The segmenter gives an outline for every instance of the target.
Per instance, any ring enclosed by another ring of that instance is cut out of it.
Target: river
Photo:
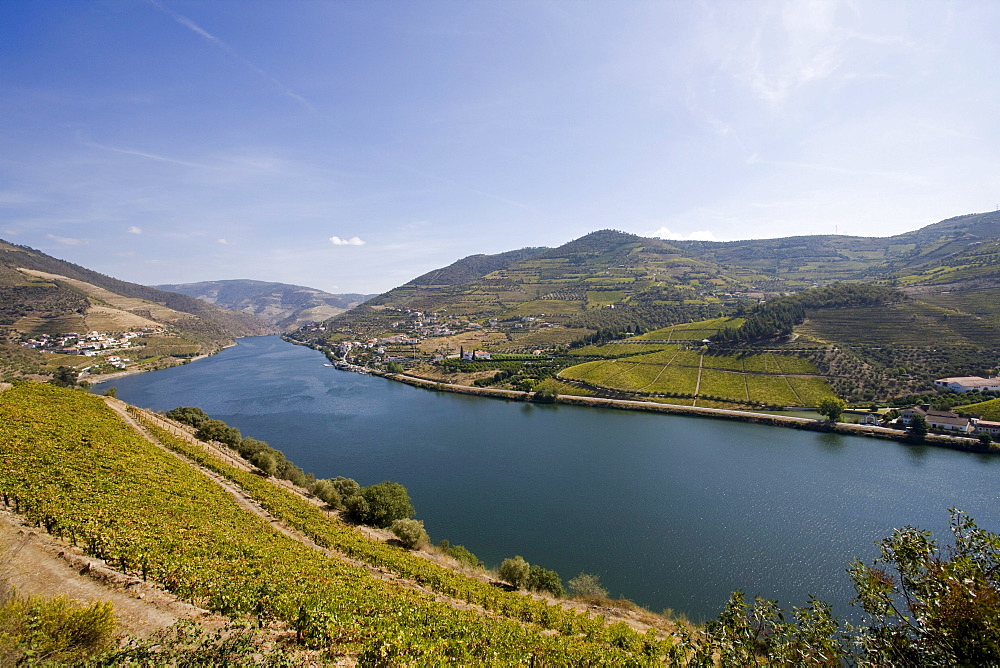
[[[490,566],[516,553],[569,579],[580,572],[596,573],[612,595],[627,597],[657,612],[669,607],[698,621],[716,616],[733,589],[778,600],[785,607],[806,604],[809,594],[830,602],[840,616],[857,616],[849,601],[854,592],[844,571],[854,557],[870,560],[878,553],[873,543],[904,524],[931,529],[946,543],[949,507],[965,509],[985,529],[1000,531],[996,485],[1000,459],[933,447],[700,418],[564,406],[544,406],[423,390],[376,377],[326,368],[323,354],[270,337],[255,337],[190,365],[113,380],[121,400],[157,410],[193,405],[269,444],[318,477],[350,476],[365,485],[388,479],[404,483],[433,540],[464,544]]]

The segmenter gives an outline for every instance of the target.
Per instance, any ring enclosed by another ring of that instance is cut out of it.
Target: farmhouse
[[[953,377],[938,379],[934,381],[935,386],[940,389],[953,391],[959,393],[978,390],[981,391],[1000,391],[1000,377],[986,378],[975,376],[969,376],[965,377]]]
[[[903,410],[899,419],[905,425],[909,426],[917,415],[923,416],[930,428],[944,431],[964,433],[971,433],[974,429],[976,420],[965,417],[951,411],[943,411],[931,410],[929,405],[925,404]]]
[[[1000,422],[983,420],[975,420],[975,434],[981,434],[985,433],[995,438],[1000,437]]]

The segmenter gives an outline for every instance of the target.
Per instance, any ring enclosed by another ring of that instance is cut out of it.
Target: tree
[[[267,450],[262,450],[253,454],[249,459],[251,463],[267,475],[272,476],[276,473],[277,463],[274,454]]]
[[[202,423],[211,418],[201,409],[197,407],[178,407],[166,412],[165,416],[171,419],[187,424],[196,428],[200,427]]]
[[[361,491],[361,486],[353,479],[338,476],[330,481],[333,486],[339,494],[341,498],[345,500],[353,496],[360,495]]]
[[[220,420],[209,419],[202,422],[195,435],[199,440],[206,441],[217,441],[225,444],[235,449],[239,447],[243,439],[240,431],[236,428],[228,425],[224,422]]]
[[[831,422],[837,422],[840,418],[846,406],[846,402],[840,398],[834,397],[827,397],[821,401],[818,408],[818,412],[825,417]]]
[[[361,494],[367,504],[367,512],[362,520],[364,523],[383,528],[389,527],[394,520],[410,518],[413,514],[414,510],[406,489],[402,484],[394,482],[385,481],[362,489]]]
[[[113,398],[117,398],[117,388],[114,386],[112,386],[103,392],[103,396]]]
[[[955,543],[946,550],[940,549],[929,531],[904,527],[879,543],[881,554],[870,566],[858,561],[848,570],[858,594],[857,600],[868,618],[860,639],[868,663],[886,665],[1000,665],[1000,535],[982,530],[963,512],[952,508],[950,526]]]
[[[980,444],[987,447],[991,445],[993,441],[992,437],[988,432],[984,432],[979,435],[979,440]]]
[[[342,507],[343,500],[337,489],[329,479],[320,479],[315,482],[310,489],[311,493],[324,502],[335,508]]]
[[[929,430],[929,426],[924,416],[917,414],[912,417],[909,427],[914,438],[921,441],[927,434]]]
[[[577,597],[584,598],[607,598],[607,591],[599,584],[599,576],[582,572],[568,582],[569,588],[572,594]]]
[[[562,597],[566,594],[562,582],[557,572],[553,570],[548,570],[536,565],[530,565],[527,581],[527,587],[534,591],[546,591],[556,597]]]
[[[394,521],[391,526],[391,530],[406,548],[414,549],[426,546],[429,542],[429,537],[424,527],[423,521],[412,519],[400,519]]]
[[[527,586],[530,569],[528,562],[518,555],[512,558],[505,559],[500,565],[497,572],[499,577],[503,580],[516,587],[521,588]]]
[[[61,366],[53,373],[51,383],[61,387],[71,388],[77,386],[79,374],[77,370],[73,367]]]

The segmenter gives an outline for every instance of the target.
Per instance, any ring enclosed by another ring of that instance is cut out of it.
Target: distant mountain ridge
[[[369,334],[389,327],[394,319],[384,309],[442,312],[475,321],[531,317],[559,324],[573,330],[628,329],[629,324],[656,326],[714,316],[744,297],[752,299],[839,281],[873,282],[899,287],[927,302],[976,317],[1000,316],[1000,306],[989,307],[990,298],[1000,304],[1000,211],[954,217],[910,232],[883,238],[823,235],[726,242],[664,241],[607,229],[591,233],[556,248],[526,248],[493,255],[472,255],[416,278],[328,321],[331,328]],[[955,294],[976,294],[962,308]]]
[[[158,289],[181,294],[230,310],[252,314],[284,330],[294,329],[308,323],[320,322],[362,303],[374,295],[352,294],[333,294],[309,287],[245,279],[234,279],[180,284],[169,284],[153,286]]]
[[[88,318],[99,318],[104,323],[145,320],[169,325],[184,334],[187,339],[212,350],[236,337],[273,333],[273,327],[249,314],[228,311],[187,296],[120,280],[48,255],[38,250],[0,240],[0,326],[24,333],[40,332],[75,331],[88,326]]]

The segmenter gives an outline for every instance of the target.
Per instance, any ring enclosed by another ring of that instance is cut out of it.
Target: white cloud
[[[227,241],[225,238],[221,238],[216,241],[220,244],[226,246],[235,245],[233,244],[235,243]]]
[[[63,237],[51,234],[45,235],[50,239],[61,245],[68,246],[77,246],[89,243],[88,240],[75,238]]]
[[[669,240],[688,240],[711,241],[720,241],[710,230],[701,230],[685,234],[673,232],[663,225],[657,230],[645,236]]]
[[[130,226],[127,231],[128,233],[137,235],[142,234],[142,229],[136,226]]]
[[[331,236],[330,240],[332,244],[337,246],[346,245],[360,246],[365,244],[365,242],[357,236],[352,237],[348,239],[343,239],[337,236]]]

